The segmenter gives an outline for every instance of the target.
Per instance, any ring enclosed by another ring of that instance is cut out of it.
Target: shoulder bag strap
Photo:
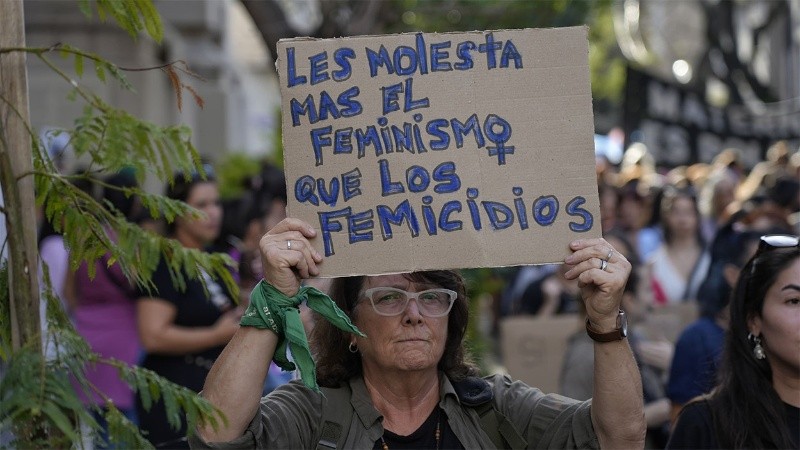
[[[343,448],[344,441],[347,435],[354,411],[350,401],[351,392],[348,386],[337,388],[336,389],[323,387],[321,389],[325,397],[323,409],[323,423],[319,441],[316,447],[317,450],[334,450],[338,448]]]
[[[474,407],[480,418],[481,426],[483,430],[489,437],[496,448],[509,449],[523,449],[527,447],[527,442],[519,433],[510,421],[499,411],[494,406],[492,400]]]

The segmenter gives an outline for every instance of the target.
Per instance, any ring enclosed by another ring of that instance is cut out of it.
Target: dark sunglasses
[[[755,272],[756,263],[759,256],[770,250],[778,248],[783,248],[800,247],[800,237],[793,235],[788,235],[777,234],[773,235],[765,235],[761,236],[759,246],[753,258],[753,263],[751,267],[751,274]]]

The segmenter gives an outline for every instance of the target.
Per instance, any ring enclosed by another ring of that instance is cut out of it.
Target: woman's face
[[[448,316],[433,318],[421,315],[416,300],[410,299],[403,312],[396,316],[382,316],[375,312],[369,299],[362,296],[365,290],[375,287],[392,287],[412,292],[441,287],[436,285],[418,284],[407,279],[401,274],[366,277],[359,302],[355,307],[357,311],[355,324],[366,334],[368,338],[357,338],[356,342],[362,357],[362,362],[365,374],[373,372],[436,370],[437,365],[443,355],[447,336]]]
[[[219,235],[221,229],[222,217],[222,209],[220,201],[218,188],[216,184],[212,182],[202,182],[194,185],[190,191],[186,203],[204,213],[206,217],[193,220],[180,217],[176,223],[176,230],[178,234],[201,246],[206,245],[214,241]]]
[[[629,196],[623,196],[618,205],[619,214],[618,219],[622,228],[626,230],[638,230],[646,223],[649,218],[649,214],[647,214],[647,206],[644,199],[639,198],[627,195]]]
[[[618,204],[617,194],[612,188],[607,188],[600,193],[600,203],[601,221],[602,229],[605,231],[612,229],[617,219],[616,215]]]
[[[763,346],[767,355],[767,360],[770,364],[774,372],[786,373],[796,377],[800,376],[800,258],[796,258],[790,265],[779,274],[775,282],[768,290],[765,297],[761,316],[753,318],[750,325],[752,334],[761,336]]]
[[[667,225],[675,236],[688,236],[696,233],[698,226],[698,219],[693,200],[687,197],[678,197],[673,200],[673,203],[669,211],[667,219]]]

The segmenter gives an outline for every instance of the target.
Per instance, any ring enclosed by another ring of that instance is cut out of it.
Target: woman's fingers
[[[567,279],[574,279],[586,272],[596,270],[602,272],[592,274],[604,279],[603,272],[609,274],[624,271],[629,264],[625,258],[603,239],[575,240],[570,246],[575,251],[564,260],[566,264],[574,266],[564,274]]]
[[[572,265],[576,265],[591,258],[596,258],[600,260],[606,260],[609,265],[617,260],[624,259],[622,255],[615,251],[612,246],[603,239],[592,239],[588,240],[583,240],[573,241],[570,246],[574,251],[565,259],[565,263]],[[585,245],[590,242],[592,245]]]
[[[569,246],[574,252],[565,259],[565,263],[572,266],[565,274],[566,279],[576,279],[582,291],[582,295],[587,307],[587,312],[591,319],[600,319],[615,312],[618,308],[622,297],[622,292],[630,270],[630,263],[607,242],[603,238],[573,241]]]
[[[287,239],[287,252],[290,251],[296,253],[294,261],[296,269],[299,271],[301,278],[307,278],[318,275],[319,271],[316,266],[317,261],[322,259],[319,255],[306,239]]]
[[[262,237],[259,243],[265,279],[287,295],[294,295],[299,289],[301,279],[315,276],[319,274],[317,264],[321,262],[323,258],[313,247],[308,240],[316,235],[316,231],[303,221],[291,217],[283,220]]]
[[[610,262],[606,262],[604,268],[603,260],[595,257],[591,257],[571,267],[565,274],[565,278],[572,280],[585,272],[590,271],[593,269],[603,272],[611,273],[615,269]]]
[[[316,230],[304,221],[294,218],[286,218],[273,227],[267,234],[268,235],[272,234],[275,235],[289,231],[298,231],[308,238],[312,238],[316,236]]]

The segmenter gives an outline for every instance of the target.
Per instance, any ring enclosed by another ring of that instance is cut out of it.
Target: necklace
[[[437,419],[436,427],[434,435],[435,439],[435,450],[439,450],[440,446],[441,436],[440,424],[441,408],[437,407]],[[383,435],[381,435],[381,442],[382,450],[389,450],[389,447],[385,440]]]

